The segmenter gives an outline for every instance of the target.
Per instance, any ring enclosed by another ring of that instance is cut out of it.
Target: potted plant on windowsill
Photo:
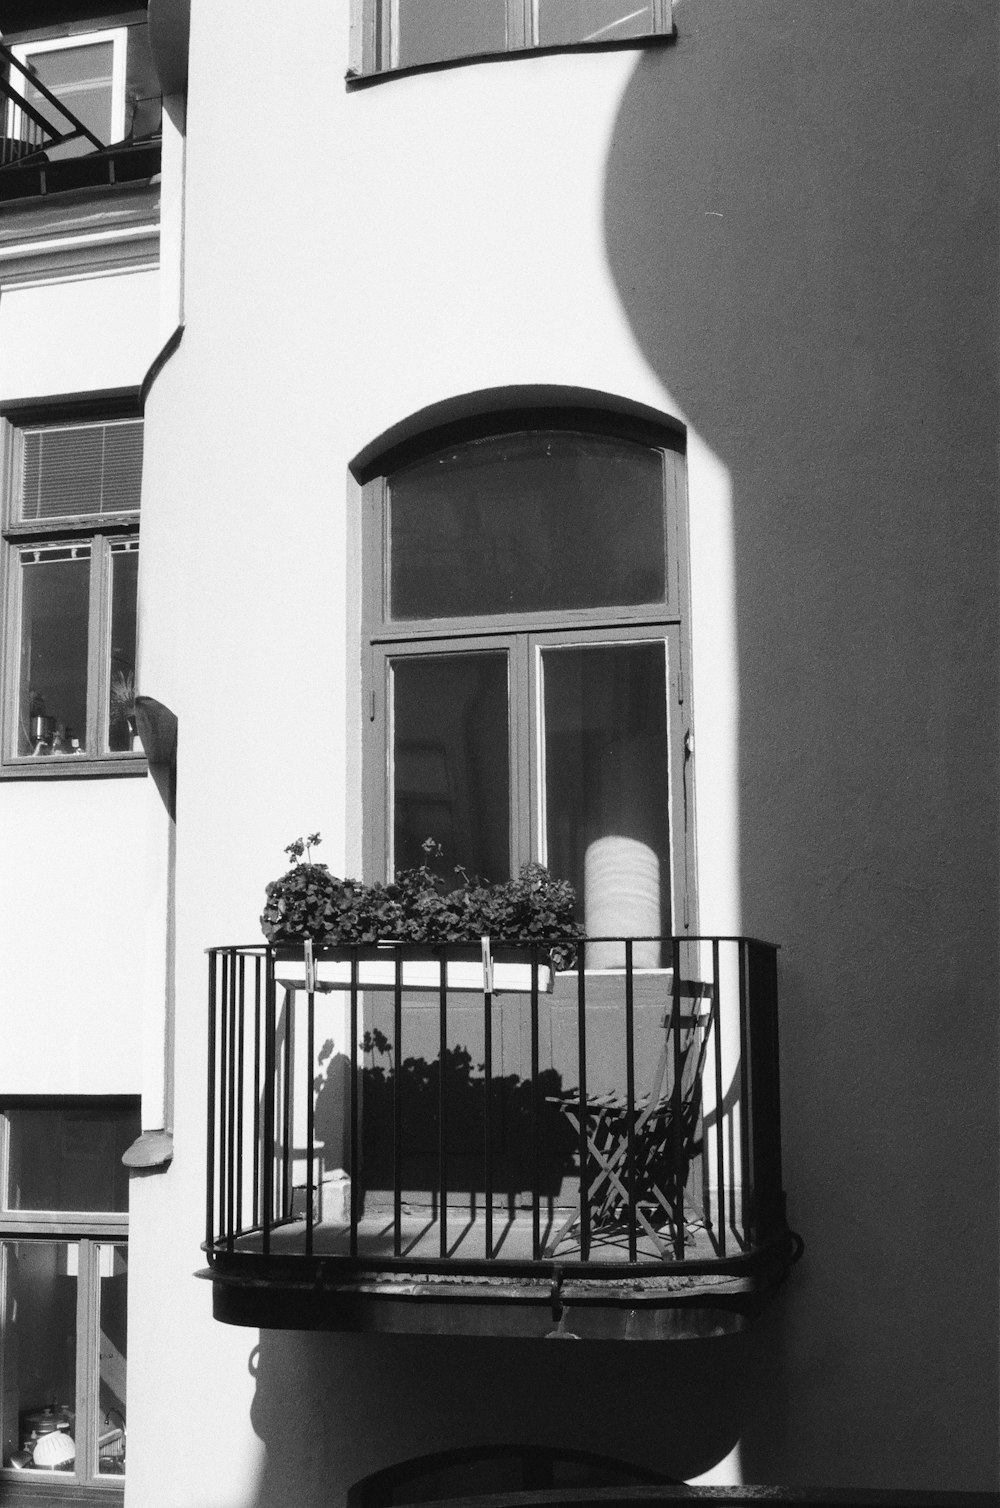
[[[402,984],[407,990],[440,990],[443,958],[448,990],[530,991],[536,976],[538,990],[551,990],[554,970],[571,966],[582,929],[574,916],[575,894],[569,882],[555,880],[538,864],[526,864],[516,878],[495,884],[470,877],[458,867],[461,883],[450,890],[428,865],[442,851],[431,838],[422,845],[429,858],[418,868],[402,871],[393,882],[368,884],[334,876],[326,865],[312,862],[312,848],[321,842],[317,833],[287,846],[293,865],[285,875],[267,885],[261,927],[274,952],[278,982],[289,988],[350,989],[356,963],[359,988],[395,988],[398,957]]]

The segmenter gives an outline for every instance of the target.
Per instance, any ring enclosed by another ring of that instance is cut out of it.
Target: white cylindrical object
[[[661,897],[659,858],[652,848],[638,840],[618,835],[608,835],[592,842],[586,849],[584,867],[584,904],[586,933],[588,937],[658,937],[661,929],[660,909]],[[592,944],[587,951],[588,966],[596,968],[623,968],[625,963],[625,951],[622,942]],[[640,942],[633,946],[633,966],[640,968],[656,968],[661,963],[659,942]]]

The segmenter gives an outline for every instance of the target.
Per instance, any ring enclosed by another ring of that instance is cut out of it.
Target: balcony
[[[781,1178],[775,947],[755,939],[589,939],[578,945],[572,967],[553,974],[544,947],[520,950],[510,959],[488,947],[390,945],[329,949],[217,948],[209,953],[208,1173],[205,1245],[217,1319],[254,1327],[644,1339],[727,1333],[744,1325],[786,1274],[798,1241],[787,1229]]]
[[[151,75],[138,75],[128,91],[123,120],[118,122],[120,139],[109,142],[97,134],[6,45],[0,42],[0,104],[6,125],[0,139],[0,202],[38,198],[73,189],[103,188],[147,181],[160,171],[162,102]]]

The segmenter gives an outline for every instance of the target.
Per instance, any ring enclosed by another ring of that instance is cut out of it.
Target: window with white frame
[[[599,47],[672,34],[671,0],[481,0],[473,6],[465,0],[354,0],[353,72],[361,76],[469,58],[498,55],[534,49],[585,46]]]
[[[127,27],[13,44],[10,51],[31,77],[12,67],[10,81],[12,89],[61,132],[69,130],[69,122],[51,103],[50,94],[104,145],[121,140],[125,136]],[[37,129],[28,114],[13,100],[7,106],[7,137],[12,140],[34,140]],[[47,148],[51,160],[79,155],[93,150],[93,143],[81,137]]]
[[[13,1099],[0,1104],[0,1424],[3,1473],[19,1473],[60,1486],[110,1485],[125,1474],[126,1435],[128,1174],[120,1159],[139,1131],[138,1101],[129,1099]]]
[[[6,583],[2,772],[63,774],[117,765],[126,770],[142,763],[134,723],[138,533],[142,453],[142,420],[134,416],[59,418],[27,413],[8,417],[5,427],[7,454],[3,541]]]
[[[504,878],[533,858],[574,884],[588,936],[667,936],[688,922],[689,781],[685,770],[690,722],[683,669],[685,581],[680,503],[682,459],[676,438],[566,413],[550,413],[534,427],[507,427],[406,453],[368,483],[366,503],[365,631],[370,679],[366,784],[368,864],[376,876],[421,864],[427,837],[441,845],[446,873],[456,865],[491,880]]]

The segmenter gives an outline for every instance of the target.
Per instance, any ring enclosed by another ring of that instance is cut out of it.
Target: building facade
[[[3,1487],[12,1502],[120,1500],[139,1508],[337,1503],[375,1475],[437,1453],[478,1449],[499,1488],[515,1446],[592,1482],[646,1480],[984,1491],[997,1488],[996,199],[997,37],[985,0],[807,7],[780,1],[667,0],[299,4],[285,48],[263,15],[225,0],[150,0],[149,8],[2,0],[7,122],[0,190],[0,414],[4,424],[0,1013]],[[446,864],[504,880],[533,860],[576,885],[579,921],[589,941],[547,996],[537,974],[520,993],[453,995],[363,988],[310,992],[309,959],[269,967],[257,921],[289,840],[317,830],[332,873],[383,882],[440,843]],[[483,1188],[460,1114],[488,1115],[494,1073],[507,1138]],[[439,1094],[419,1147],[400,1084],[407,1063]],[[640,1190],[636,1147],[661,1122],[663,1141]],[[408,1242],[409,1219],[433,1229],[433,1261]],[[475,1261],[465,1234],[500,1210]],[[462,1079],[444,1131],[446,1066]],[[780,1039],[780,1106],[768,1068]]]

